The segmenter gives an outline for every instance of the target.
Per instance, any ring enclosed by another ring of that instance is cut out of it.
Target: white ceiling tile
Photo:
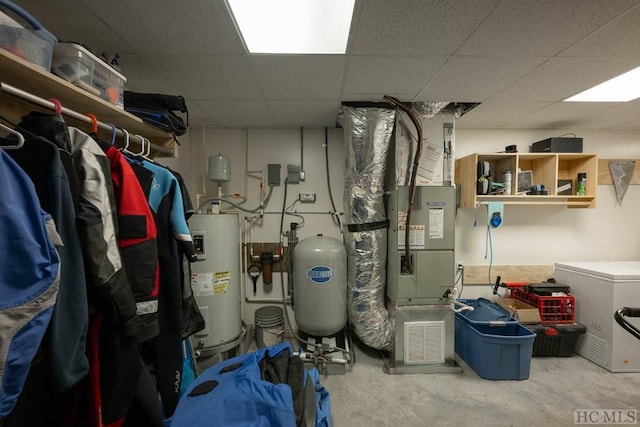
[[[464,55],[497,56],[553,56],[592,32],[635,4],[636,0],[609,0],[605,2],[598,0],[538,0],[534,1],[504,0],[495,8],[491,14],[456,53]]]
[[[638,120],[640,117],[640,102],[628,102],[616,105],[609,104],[611,107],[587,116],[585,118],[589,123],[591,127],[603,128],[607,128],[619,126],[623,126],[628,123]]]
[[[617,126],[612,127],[611,129],[614,130],[639,130],[640,128],[640,119],[636,119]]]
[[[384,102],[384,96],[387,95],[392,96],[404,102],[413,101],[415,96],[414,93],[379,92],[357,93],[348,93],[344,92],[341,98],[341,101],[346,102]]]
[[[269,101],[268,103],[278,126],[283,127],[316,127],[318,126],[335,127],[340,106],[340,101]]]
[[[499,128],[515,120],[518,120],[529,115],[534,112],[542,109],[549,105],[548,103],[507,102],[486,102],[480,104],[458,119],[456,119],[456,127],[465,128]]]
[[[179,88],[183,95],[195,99],[260,99],[259,87],[245,56],[236,55],[226,56],[160,55],[129,55],[123,57],[122,66],[124,72],[128,67],[128,61],[135,61],[137,70],[136,81],[142,80],[147,76],[152,80],[161,79],[169,83],[171,87]]]
[[[466,57],[454,56],[439,70],[437,74],[418,96],[418,99],[426,101],[442,101],[446,100],[460,102],[479,102],[484,101],[513,82],[517,80],[548,59],[546,58],[508,57]]]
[[[115,32],[110,25],[84,5],[81,0],[64,0],[53,2],[38,0],[19,0],[19,5],[33,16],[49,31],[61,41],[72,41],[85,45],[98,55],[105,51],[111,53],[124,53],[133,51],[133,44]]]
[[[339,99],[342,82],[345,73],[346,57],[337,55],[250,55],[249,61],[264,95],[268,100],[335,100]]]
[[[462,0],[452,1],[430,0],[409,0],[399,1],[377,0],[365,0],[358,3],[355,23],[347,53],[354,55],[423,55],[436,56],[453,54],[469,35],[482,21],[498,2],[497,0]]]
[[[161,57],[157,58],[146,55],[128,55],[126,54],[121,56],[121,64],[122,74],[127,78],[126,89],[137,92],[173,94],[183,94],[181,89],[173,83],[171,78],[167,78],[162,72],[158,72],[164,63]]]
[[[493,101],[520,101],[524,100],[532,102],[551,102],[560,101],[640,65],[640,59],[616,58],[586,58],[556,57],[543,64],[524,77],[490,98]]]
[[[409,57],[353,56],[348,59],[346,76],[343,91],[347,93],[377,93],[381,92],[390,93],[415,93],[420,91],[446,61],[446,57]]]
[[[640,46],[638,32],[640,25],[640,4],[621,16],[576,43],[561,53],[564,56],[626,57],[640,57]]]
[[[204,100],[199,100],[194,102],[201,108],[208,112],[207,124],[223,127],[272,127],[276,126],[276,121],[272,114],[266,101],[260,100],[232,101]]]
[[[594,114],[612,107],[610,103],[576,103],[558,102],[531,113],[517,120],[515,124],[508,124],[502,127],[509,128],[536,128],[559,129],[571,129],[596,128],[589,124],[588,118]]]
[[[137,53],[237,54],[245,52],[241,40],[223,0],[191,0],[187,2],[178,0],[167,0],[160,2],[156,0],[138,0],[134,1],[120,0],[83,0],[86,5],[110,27],[124,38],[129,40]]]

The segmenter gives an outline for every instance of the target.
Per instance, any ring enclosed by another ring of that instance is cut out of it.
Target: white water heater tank
[[[242,329],[241,298],[240,246],[239,215],[230,213],[213,215],[193,215],[189,221],[189,225],[199,261],[191,264],[191,284],[195,299],[205,320],[205,329],[196,333],[195,337],[197,341],[202,341],[202,348],[213,348],[232,341],[240,336]]]
[[[293,252],[293,269],[295,308],[295,319],[300,329],[307,334],[319,337],[335,335],[347,324],[347,259],[346,250],[342,242],[334,238],[319,235],[304,239],[297,244]]]

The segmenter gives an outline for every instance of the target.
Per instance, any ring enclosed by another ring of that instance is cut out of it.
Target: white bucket
[[[255,311],[256,345],[257,343],[258,348],[269,347],[281,343],[283,339],[284,330],[283,323],[284,318],[282,308],[278,306],[265,306]]]

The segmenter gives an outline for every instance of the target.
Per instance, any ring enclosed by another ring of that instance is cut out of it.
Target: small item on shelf
[[[58,43],[54,48],[52,66],[53,73],[120,108],[124,108],[124,99],[123,92],[126,78],[115,69],[81,45],[76,43]]]
[[[7,0],[0,0],[0,48],[5,50],[27,61],[37,65],[49,72],[51,68],[52,54],[53,46],[57,43],[57,39],[48,31],[32,16],[26,11],[12,2]],[[11,17],[19,18],[19,22]],[[9,12],[11,16],[3,12]]]
[[[510,170],[506,170],[503,172],[504,190],[504,194],[507,195],[511,195],[512,179],[512,175]]]
[[[577,186],[576,193],[577,195],[582,196],[586,195],[587,178],[587,174],[585,173],[578,173],[577,180]]]
[[[175,136],[180,136],[185,134],[188,127],[188,109],[184,97],[179,95],[172,95],[149,93],[139,93],[125,90],[124,94],[125,110],[139,117],[146,122],[171,133]],[[183,113],[185,117],[181,117],[178,113]]]
[[[532,186],[530,190],[525,194],[530,195],[547,195],[549,194],[547,189],[546,189],[544,185],[540,184],[535,184],[537,185]]]

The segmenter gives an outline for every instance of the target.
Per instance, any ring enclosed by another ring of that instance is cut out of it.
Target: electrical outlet
[[[316,193],[299,193],[299,201],[302,203],[315,203],[316,199]]]

